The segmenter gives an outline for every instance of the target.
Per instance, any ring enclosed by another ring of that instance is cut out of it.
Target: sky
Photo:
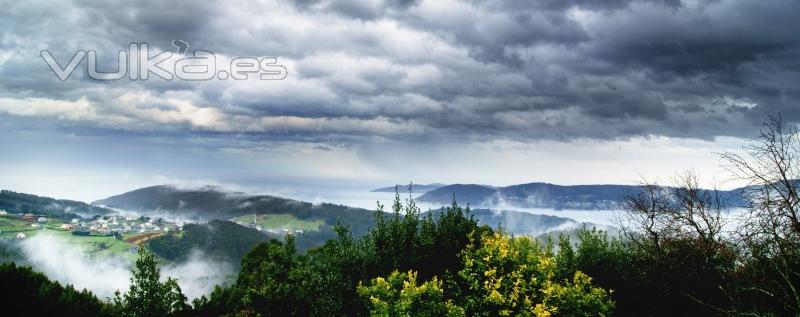
[[[0,1],[0,188],[63,198],[90,201],[140,187],[159,184],[212,184],[255,193],[268,193],[296,198],[319,197],[332,189],[357,191],[399,183],[470,183],[505,185],[540,181],[560,184],[633,183],[642,177],[667,182],[675,172],[694,168],[708,185],[736,186],[720,166],[719,152],[739,150],[770,115],[780,114],[786,123],[800,122],[797,97],[800,92],[800,18],[800,1],[561,0],[410,1],[398,0],[336,1],[161,1],[137,0]],[[239,57],[273,57],[286,72],[283,80],[215,78],[202,81],[150,79],[97,80],[88,75],[89,59],[83,59],[69,79],[61,81],[40,54],[46,50],[64,67],[77,51],[95,52],[98,70],[116,70],[119,51],[134,43],[148,43],[151,52],[173,52],[175,39],[188,43],[188,51],[212,51],[220,68]]]

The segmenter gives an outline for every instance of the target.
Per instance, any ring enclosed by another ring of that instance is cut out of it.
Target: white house
[[[16,237],[18,239],[22,239],[26,238],[26,237],[25,233],[18,233]]]
[[[39,222],[47,222],[47,218],[45,217],[40,217],[36,220]]]

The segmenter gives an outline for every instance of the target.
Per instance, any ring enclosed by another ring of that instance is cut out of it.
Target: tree
[[[112,313],[110,305],[99,300],[94,294],[87,290],[78,291],[70,285],[63,286],[59,283],[48,279],[44,274],[33,271],[30,267],[20,267],[13,263],[0,264],[0,304],[8,315],[27,316],[107,316]]]
[[[771,117],[763,125],[759,136],[743,147],[743,154],[728,152],[722,154],[722,158],[728,162],[727,169],[739,179],[748,183],[746,194],[750,204],[749,212],[737,231],[739,240],[745,249],[743,261],[746,268],[742,273],[744,282],[731,297],[740,301],[740,306],[748,306],[743,310],[736,313],[747,313],[769,311],[780,314],[791,314],[800,311],[800,136],[796,125],[785,125],[781,117]]]
[[[678,313],[708,315],[716,312],[717,307],[730,306],[730,300],[720,288],[727,284],[736,267],[736,248],[722,238],[722,230],[726,222],[722,216],[726,205],[718,191],[700,189],[698,173],[688,171],[676,175],[673,179],[674,186],[669,187],[643,181],[639,191],[628,196],[624,202],[619,224],[633,255],[629,272],[620,272],[624,279],[620,296],[620,310],[631,309],[634,314],[654,311],[656,315],[673,315]],[[597,273],[590,270],[591,276],[605,276]],[[647,293],[647,297],[639,297],[640,293]]]
[[[154,255],[143,247],[138,249],[138,256],[132,274],[130,289],[123,295],[117,292],[114,301],[121,316],[140,317],[172,316],[189,310],[186,296],[182,294],[181,290],[175,279],[169,277],[165,282],[160,282],[160,268]]]
[[[303,280],[298,278],[297,273],[302,264],[296,256],[292,236],[287,236],[286,242],[282,243],[275,240],[260,244],[251,252],[252,256],[246,258],[242,264],[242,270],[237,282],[240,292],[237,296],[241,296],[241,310],[248,313],[253,313],[264,316],[283,316],[304,315],[300,312],[309,308],[298,296],[303,289]]]

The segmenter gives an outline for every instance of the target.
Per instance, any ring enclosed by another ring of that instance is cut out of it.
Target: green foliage
[[[297,278],[301,276],[297,272],[300,263],[295,255],[295,250],[291,237],[284,244],[280,243],[274,240],[259,245],[252,251],[253,257],[246,258],[242,265],[242,271],[237,282],[240,290],[239,296],[241,297],[240,308],[245,311],[253,311],[266,316],[286,316],[295,315],[299,311],[306,309],[298,298],[298,283],[303,283]]]
[[[13,263],[0,265],[0,302],[6,314],[17,316],[107,316],[111,314],[111,307],[98,299],[90,292],[86,290],[78,291],[69,285],[63,286],[57,282],[50,281],[45,275],[35,272],[30,267],[19,267]]]
[[[370,316],[390,317],[401,316],[408,316],[433,317],[442,316],[453,317],[464,316],[464,310],[445,298],[441,281],[435,278],[418,285],[416,272],[410,271],[405,274],[394,271],[387,278],[379,277],[372,279],[369,285],[359,285],[358,290],[359,295],[370,302]]]
[[[114,302],[119,315],[128,317],[172,316],[184,312],[190,308],[187,303],[187,299],[182,293],[175,279],[169,278],[165,282],[160,282],[160,268],[154,255],[144,248],[140,248],[133,273],[129,290],[123,296],[117,291]]]
[[[567,235],[562,234],[559,236],[558,251],[555,258],[556,264],[556,277],[562,280],[568,279],[568,278],[576,273],[577,269],[575,256],[575,252]]]
[[[710,253],[696,241],[689,239],[677,239],[661,240],[658,248],[645,240],[635,242],[614,237],[609,237],[605,231],[592,230],[581,230],[578,235],[578,242],[575,248],[571,247],[568,239],[563,238],[559,245],[560,251],[556,257],[559,278],[566,279],[576,272],[583,272],[591,276],[594,284],[606,289],[613,290],[612,296],[617,304],[615,310],[619,315],[628,316],[646,315],[653,316],[696,315],[708,316],[721,314],[720,309],[729,308],[732,304],[721,288],[734,281],[734,267],[736,259],[728,246],[720,246]]]
[[[384,275],[396,269],[401,271],[416,270],[423,279],[458,271],[462,266],[457,254],[466,247],[472,235],[488,231],[488,227],[479,227],[470,210],[459,207],[454,200],[451,206],[438,211],[430,211],[423,216],[413,200],[409,198],[403,203],[396,193],[391,215],[387,216],[380,205],[375,215],[375,227],[363,238],[363,243],[369,254],[374,273]]]

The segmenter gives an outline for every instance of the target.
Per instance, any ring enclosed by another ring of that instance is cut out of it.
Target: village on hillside
[[[75,237],[111,237],[131,244],[138,245],[152,238],[173,232],[182,232],[184,222],[170,222],[160,218],[139,217],[118,215],[102,216],[97,216],[90,218],[83,218],[61,219],[31,212],[22,214],[13,214],[0,209],[0,238],[23,240],[34,234],[48,230],[54,233],[63,234],[70,234]]]

